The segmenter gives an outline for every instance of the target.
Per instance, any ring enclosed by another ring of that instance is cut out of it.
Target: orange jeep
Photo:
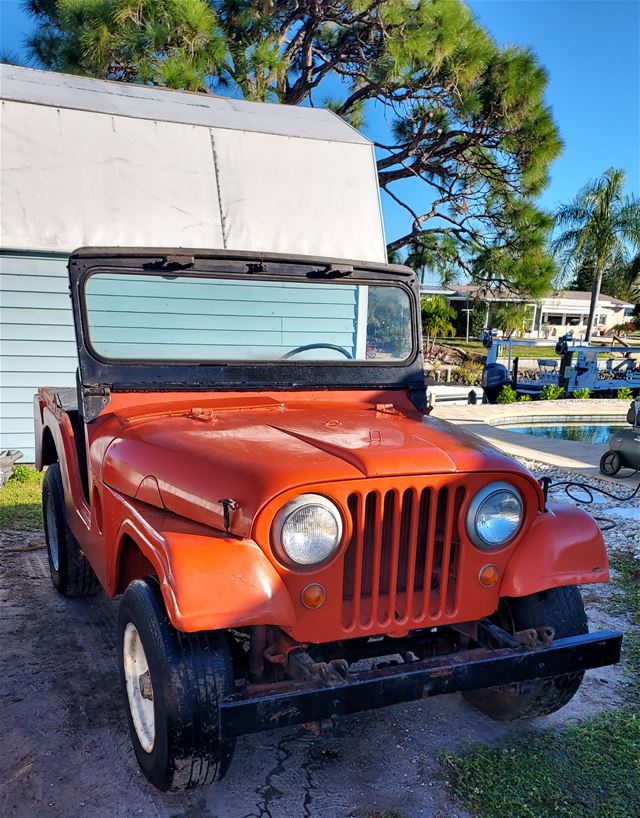
[[[608,581],[607,557],[598,525],[585,512],[548,501],[544,487],[522,466],[460,429],[426,416],[418,283],[411,269],[400,266],[220,251],[94,249],[77,250],[68,263],[79,359],[77,391],[42,387],[34,400],[38,469],[47,466],[42,493],[52,585],[63,595],[122,594],[118,623],[118,654],[124,699],[135,754],[147,779],[165,791],[211,784],[226,773],[238,735],[302,723],[325,729],[340,715],[455,691],[496,719],[528,718],[558,710],[576,693],[586,669],[619,661],[621,633],[589,633],[578,584]]]

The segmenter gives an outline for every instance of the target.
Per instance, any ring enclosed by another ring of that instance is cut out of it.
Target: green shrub
[[[0,529],[21,530],[37,529],[42,526],[41,498],[43,474],[30,467],[23,464],[19,464],[14,467],[14,473],[0,490]]]
[[[573,391],[573,398],[580,400],[586,400],[590,399],[591,395],[591,391],[587,388],[581,388]]]
[[[540,394],[540,400],[556,400],[561,398],[564,396],[565,388],[554,385],[549,384],[549,385],[544,386]]]
[[[523,394],[518,397],[518,402],[526,402],[531,401],[531,396],[527,394]]]
[[[504,385],[501,390],[496,400],[496,403],[501,404],[508,404],[516,402],[518,398],[516,391],[508,385]]]
[[[23,464],[16,464],[13,468],[13,472],[11,479],[21,483],[34,483],[41,484],[41,475],[34,467]]]
[[[622,387],[617,391],[616,398],[620,400],[633,400],[633,393],[629,387]]]
[[[460,383],[471,385],[473,386],[480,385],[483,368],[483,364],[471,362],[468,362],[463,365],[452,370],[453,379]]]

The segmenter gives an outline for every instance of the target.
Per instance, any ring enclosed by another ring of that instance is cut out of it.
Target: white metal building
[[[1,128],[0,179],[0,449],[21,448],[27,462],[33,459],[32,396],[39,385],[72,386],[75,382],[76,357],[65,264],[69,253],[81,246],[136,246],[216,248],[295,253],[384,262],[386,253],[373,148],[370,142],[328,110],[253,103],[206,95],[107,82],[4,65],[0,66]]]

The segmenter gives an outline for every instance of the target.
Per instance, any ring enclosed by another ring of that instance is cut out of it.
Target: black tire
[[[582,671],[549,678],[521,682],[511,685],[464,693],[465,698],[482,712],[498,721],[510,721],[530,719],[549,714],[565,706],[577,692],[584,675]],[[513,633],[520,630],[550,626],[554,628],[556,638],[562,638],[589,632],[581,594],[577,587],[569,586],[540,592],[527,597],[503,599],[494,620],[500,627]]]
[[[52,584],[60,594],[69,597],[78,597],[95,595],[100,589],[100,584],[92,568],[67,524],[65,508],[64,492],[59,463],[54,463],[47,468],[44,479],[42,497],[44,527]]]
[[[234,691],[234,676],[226,635],[220,631],[181,633],[174,629],[168,619],[158,583],[155,577],[132,581],[121,599],[118,620],[118,653],[121,682],[131,739],[140,768],[149,781],[162,791],[178,792],[209,785],[223,778],[232,759],[235,740],[221,741],[220,736],[219,701]],[[127,677],[131,682],[132,674],[125,671],[125,632],[130,624],[134,626],[143,649],[150,679],[154,734],[148,751],[142,744],[134,723],[130,695],[127,691]]]
[[[623,466],[622,458],[617,451],[608,450],[608,451],[604,453],[600,461],[600,472],[605,475],[609,476],[613,476],[617,474]]]

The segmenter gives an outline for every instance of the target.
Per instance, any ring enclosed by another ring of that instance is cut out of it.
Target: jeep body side
[[[41,389],[35,399],[37,467],[45,467],[44,512],[52,580],[60,593],[121,595],[118,652],[124,696],[134,749],[144,774],[159,787],[173,790],[208,784],[225,774],[237,735],[305,721],[328,727],[338,715],[443,692],[464,691],[473,703],[497,718],[529,717],[560,708],[576,691],[586,668],[618,661],[621,634],[589,634],[577,585],[608,580],[607,557],[600,531],[589,514],[547,500],[539,483],[520,464],[451,425],[426,416],[417,280],[408,268],[331,260],[221,252],[87,249],[71,256],[70,277],[79,355],[78,390]],[[218,337],[222,319],[207,312],[209,289],[233,299],[281,298],[269,315],[285,327],[299,292],[317,299],[317,316],[292,334],[270,332],[271,352],[254,350],[254,333],[239,330],[233,300],[227,301],[229,333]],[[193,338],[229,345],[228,337],[241,337],[239,358],[225,359],[227,346],[207,360]],[[169,319],[188,296],[195,300],[182,326]],[[141,292],[149,299],[132,329],[131,316]],[[363,658],[374,665],[356,673],[351,666]],[[379,666],[378,659],[395,655],[396,665]]]

